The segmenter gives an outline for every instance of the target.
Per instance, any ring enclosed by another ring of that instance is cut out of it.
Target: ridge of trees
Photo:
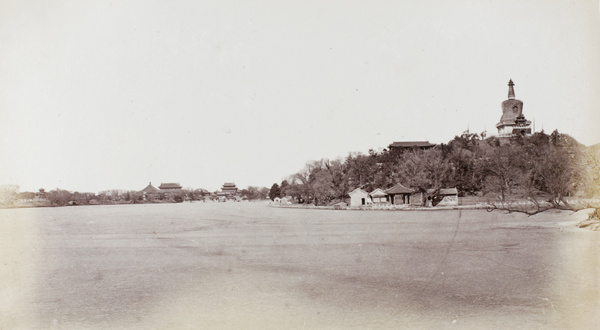
[[[456,187],[460,196],[476,195],[485,198],[490,210],[494,209],[531,214],[539,213],[551,208],[572,210],[577,207],[570,203],[567,197],[591,198],[600,196],[600,148],[583,146],[570,136],[556,131],[549,135],[541,131],[528,136],[516,136],[508,138],[491,137],[483,139],[479,134],[466,132],[445,144],[441,144],[432,149],[426,150],[416,149],[401,151],[383,149],[380,153],[370,149],[368,153],[349,153],[347,157],[333,160],[325,159],[307,162],[302,169],[271,188],[269,198],[291,196],[301,203],[312,203],[316,205],[327,205],[345,199],[352,190],[359,188],[369,191],[379,188],[386,189],[400,183],[422,192],[432,191],[433,198],[441,188]]]

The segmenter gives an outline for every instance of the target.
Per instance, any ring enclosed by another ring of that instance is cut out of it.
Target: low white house
[[[376,189],[370,193],[370,195],[374,204],[387,204],[388,202],[388,195],[382,189],[378,188]]]
[[[358,207],[366,205],[371,205],[372,201],[370,196],[368,192],[367,192],[362,189],[358,188],[347,194],[350,196],[350,207]]]

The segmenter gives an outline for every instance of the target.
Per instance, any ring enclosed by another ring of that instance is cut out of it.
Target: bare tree
[[[451,170],[448,160],[443,158],[441,150],[436,149],[422,151],[416,150],[405,155],[405,161],[400,163],[397,169],[398,170],[401,181],[407,183],[412,187],[416,188],[423,196],[421,204],[425,205],[429,197],[433,198],[437,196],[440,190],[446,183]]]
[[[10,184],[8,185],[0,185],[0,206],[8,207],[13,206],[15,201],[16,201],[18,192],[19,192],[19,186]]]
[[[580,145],[570,137],[553,132],[546,143],[501,146],[492,152],[497,154],[489,158],[487,162],[488,174],[486,178],[492,189],[501,192],[501,200],[488,203],[488,210],[502,210],[508,212],[519,212],[534,215],[551,209],[568,210],[576,211],[593,205],[572,204],[568,198],[585,189],[589,179],[585,178],[587,169],[595,166],[585,155]]]

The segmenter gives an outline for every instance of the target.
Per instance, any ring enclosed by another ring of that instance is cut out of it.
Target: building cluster
[[[393,208],[413,206],[451,206],[458,205],[458,192],[456,188],[432,189],[424,191],[414,188],[409,188],[401,184],[398,184],[386,190],[378,188],[369,193],[361,188],[358,188],[349,193],[350,199],[350,207],[356,208],[369,207],[376,207]]]
[[[158,188],[154,187],[151,182],[146,187],[138,192],[143,201],[151,202],[162,201],[173,201],[180,202],[186,199],[189,199],[189,193],[183,191],[182,186],[178,183],[161,183]],[[217,191],[213,193],[206,191],[202,191],[200,196],[196,196],[196,199],[224,202],[231,201],[239,201],[241,198],[238,193],[238,189],[234,183],[228,182],[223,185],[220,191]]]
[[[423,191],[419,189],[407,187],[401,184],[397,185],[386,190],[378,189],[368,192],[358,188],[349,193],[351,207],[404,207],[412,205],[419,206],[458,205],[458,193],[456,188],[447,188]],[[532,135],[531,121],[527,120],[523,114],[523,102],[515,98],[514,84],[511,78],[508,83],[508,98],[501,103],[502,113],[500,120],[496,125],[498,132],[498,137],[503,138],[519,135]],[[150,184],[139,192],[144,201],[169,200],[179,201],[180,196],[185,196],[179,183],[163,183],[157,188]],[[220,191],[203,194],[202,199],[223,202],[241,200],[236,185],[231,182],[225,182]],[[394,142],[388,146],[390,151],[401,153],[411,150],[427,150],[437,147],[428,141],[403,141],[401,142]],[[278,203],[289,203],[288,198],[274,201]]]
[[[138,192],[143,200],[149,202],[161,200],[175,200],[177,196],[183,195],[182,186],[177,183],[163,183],[157,188],[153,186],[151,182],[145,187],[145,188]]]
[[[435,190],[431,189],[426,191],[422,191],[418,189],[406,187],[401,184],[400,184],[386,190],[376,189],[372,192],[368,192],[358,188],[349,193],[350,199],[350,207],[406,207],[411,205],[418,206],[458,205],[458,192],[456,188],[446,188]],[[502,110],[502,115],[499,122],[495,125],[498,131],[498,137],[505,138],[520,135],[528,135],[532,134],[532,122],[526,119],[523,113],[523,102],[515,98],[514,84],[511,78],[508,83],[508,99],[502,102],[501,106]],[[409,150],[426,150],[434,148],[436,145],[426,141],[404,141],[402,142],[394,142],[388,146],[390,151],[395,152],[402,153]]]
[[[242,198],[238,195],[238,189],[234,183],[230,182],[227,182],[222,185],[221,191],[215,192],[216,200],[220,202],[233,201],[238,201]]]

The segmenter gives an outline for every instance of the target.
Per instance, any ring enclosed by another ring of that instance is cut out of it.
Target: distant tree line
[[[325,205],[345,199],[352,190],[359,188],[369,191],[379,188],[385,189],[400,183],[415,190],[433,195],[442,188],[456,187],[460,196],[473,195],[485,196],[506,206],[517,200],[525,199],[537,205],[538,212],[546,207],[569,208],[568,196],[596,197],[600,195],[599,149],[585,147],[568,135],[555,131],[549,135],[542,131],[529,136],[516,136],[508,138],[491,137],[483,140],[479,134],[466,132],[450,141],[428,150],[413,149],[397,151],[384,149],[380,152],[370,150],[368,154],[351,153],[344,159],[310,161],[298,172],[279,183],[274,183],[269,192],[269,198],[290,196],[301,203],[312,203],[316,205]]]
[[[212,193],[205,189],[184,189],[174,192],[161,191],[156,194],[156,198],[146,199],[143,194],[137,191],[117,190],[116,189],[104,191],[98,193],[78,192],[74,192],[62,189],[57,189],[48,191],[39,188],[38,192],[19,192],[19,186],[15,185],[0,185],[0,207],[13,207],[18,205],[19,200],[23,206],[52,206],[85,205],[126,204],[149,203],[180,203],[186,201],[214,200],[217,199],[216,194]],[[252,200],[268,198],[269,189],[265,187],[259,187],[251,186],[247,188],[239,190],[237,195],[242,199]]]
[[[268,198],[269,190],[270,189],[266,187],[262,187],[250,186],[245,189],[241,189],[238,193],[242,198],[249,200],[264,200]]]

